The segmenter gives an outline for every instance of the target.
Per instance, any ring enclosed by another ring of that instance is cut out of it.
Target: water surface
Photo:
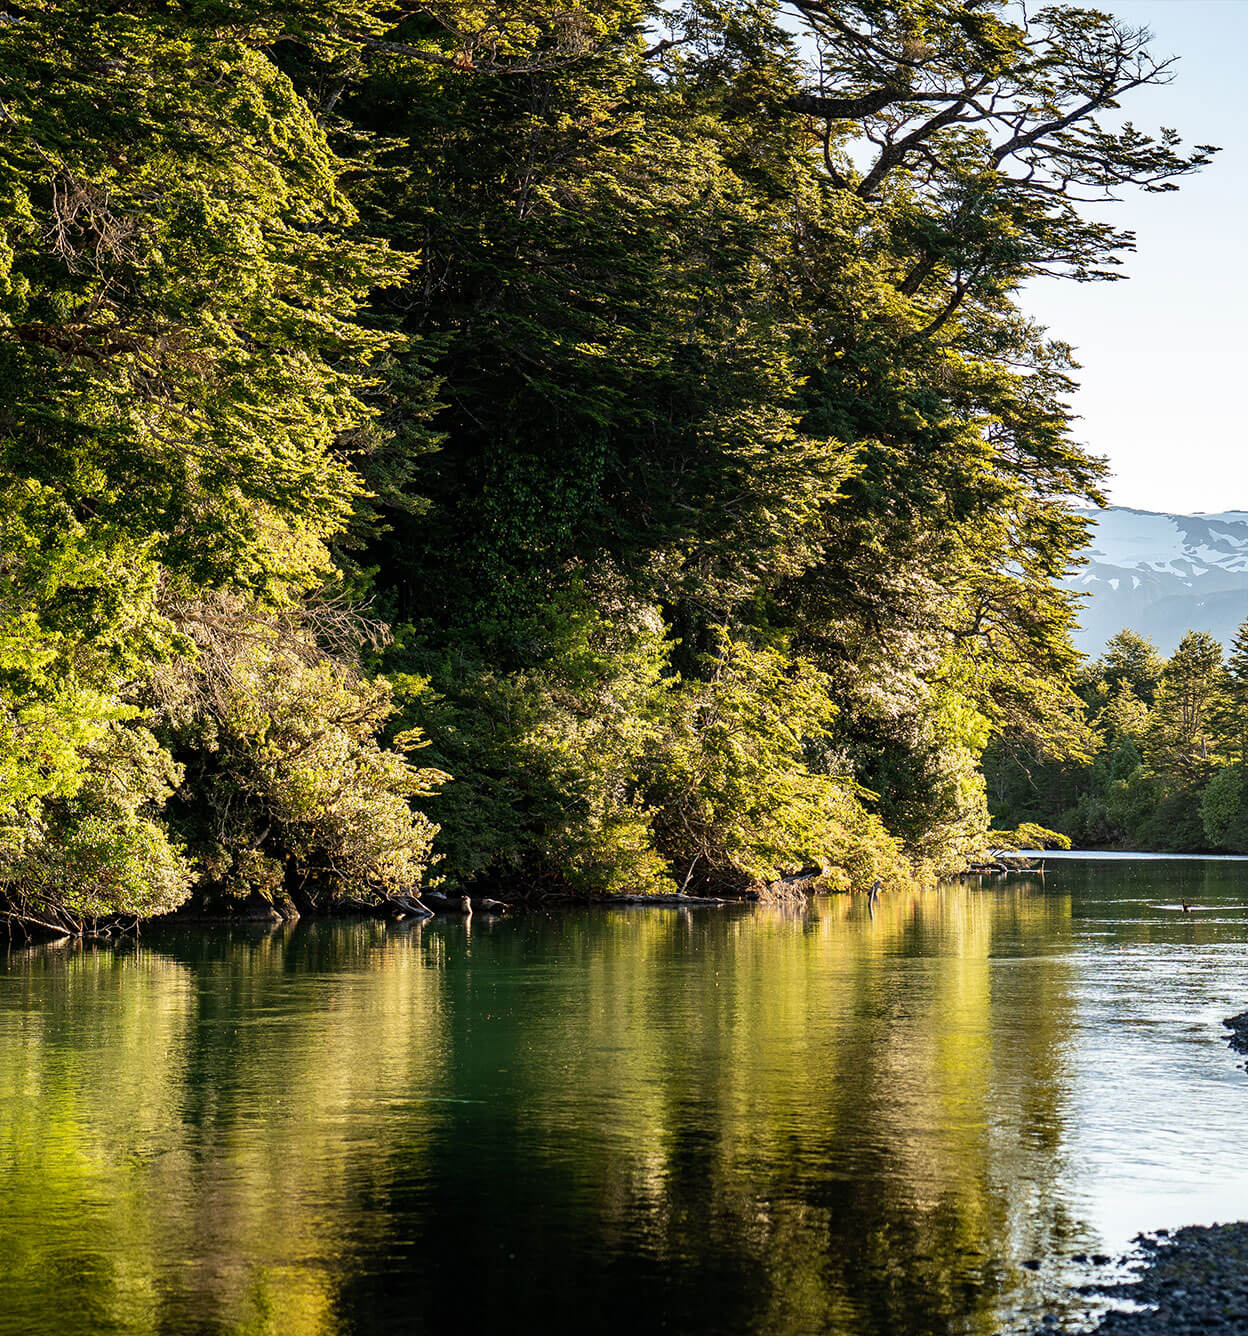
[[[401,926],[308,923],[274,933],[196,928],[146,937],[137,948],[33,951],[0,958],[0,1333],[166,1333],[170,1336],[370,1336],[446,1332],[972,1334],[1023,1330],[1044,1311],[1077,1312],[1084,1302],[1063,1283],[1087,1275],[1081,1256],[1119,1251],[1138,1230],[1248,1216],[1248,1078],[1224,1043],[1221,1018],[1248,1006],[1248,867],[1214,862],[1063,863],[1041,878],[988,880],[924,895],[885,894],[872,918],[862,897],[823,899],[807,911],[634,909]]]

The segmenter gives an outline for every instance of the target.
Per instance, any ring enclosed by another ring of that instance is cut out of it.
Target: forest
[[[1077,441],[1068,400],[1077,370],[1072,349],[1026,316],[1024,285],[1050,276],[1088,283],[1119,278],[1135,240],[1099,207],[1129,192],[1168,192],[1216,151],[1127,120],[1131,92],[1175,75],[1147,34],[1096,10],[1058,4],[1032,12],[994,0],[286,0],[15,0],[0,26],[0,915],[28,926],[264,901],[316,913],[346,895],[506,885],[588,897],[649,890],[738,891],[806,870],[834,889],[957,871],[988,842],[990,783],[1012,819],[1077,808],[1079,831],[1136,831],[1136,813],[1234,841],[1244,760],[1234,686],[1198,637],[1164,668],[1128,638],[1088,677],[1068,637],[1077,609],[1055,582],[1077,561],[1085,526],[1070,507],[1100,501],[1104,463]],[[1023,801],[1038,772],[1053,801]]]
[[[984,756],[992,809],[1005,821],[1033,822],[1063,834],[1079,847],[1194,852],[1248,852],[1248,618],[1244,620],[1227,655],[1216,638],[1203,631],[1188,632],[1170,659],[1164,660],[1150,641],[1127,629],[1112,638],[1101,657],[1080,671],[1077,687],[1094,740],[1086,757],[1058,762],[1008,738],[996,739]]]

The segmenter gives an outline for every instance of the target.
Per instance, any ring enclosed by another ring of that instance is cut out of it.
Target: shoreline
[[[1172,852],[1118,850],[1056,850],[1018,849],[1016,854],[1048,861],[1095,861],[1112,862],[1119,861],[1176,862],[1248,862],[1248,854]]]
[[[257,893],[229,908],[205,908],[189,903],[168,913],[145,917],[130,914],[89,917],[69,923],[57,923],[10,911],[0,916],[0,944],[20,947],[90,941],[107,943],[136,938],[153,929],[182,925],[273,927],[305,921],[359,920],[389,922],[420,922],[434,918],[462,918],[588,907],[619,908],[726,908],[763,905],[793,907],[804,905],[813,894],[843,894],[847,892],[811,890],[809,877],[727,896],[664,894],[585,895],[570,893],[518,893],[502,899],[479,893],[447,894],[435,891],[343,897],[328,906],[299,908],[289,896],[281,895],[271,899]]]
[[[1198,1333],[1212,1333],[1218,1336],[1248,1336],[1248,1221],[1189,1226],[1137,1236],[1137,1252],[1118,1259],[1123,1268],[1138,1268],[1130,1279],[1078,1287],[1090,1297],[1134,1305],[1131,1309],[1116,1308],[1102,1314],[1091,1329],[1077,1319],[1063,1319],[1051,1314],[1033,1328],[1033,1336],[1062,1332],[1078,1332],[1093,1336],[1194,1336]]]
[[[1194,1336],[1198,1333],[1219,1333],[1223,1336],[1248,1336],[1248,1220],[1158,1230],[1136,1236],[1136,1251],[1118,1257],[1117,1268],[1130,1274],[1124,1279],[1080,1286],[1077,1291],[1099,1300],[1132,1304],[1131,1308],[1113,1308],[1101,1314],[1091,1329],[1082,1321],[1048,1315],[1033,1331],[1033,1336],[1059,1332],[1081,1333],[1085,1336]],[[1225,1019],[1227,1045],[1238,1055],[1248,1055],[1248,1010]]]

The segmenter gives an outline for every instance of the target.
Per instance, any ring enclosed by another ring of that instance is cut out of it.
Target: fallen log
[[[619,904],[687,907],[692,906],[723,906],[738,903],[734,900],[722,898],[693,896],[674,894],[634,895],[620,895],[605,897],[602,902],[608,904]]]
[[[396,908],[404,915],[425,918],[433,916],[433,910],[421,902],[420,897],[414,897],[403,894],[395,894],[387,898],[387,903]]]

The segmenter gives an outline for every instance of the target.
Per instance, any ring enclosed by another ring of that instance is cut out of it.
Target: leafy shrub
[[[1248,773],[1242,765],[1230,765],[1219,769],[1206,787],[1201,799],[1201,816],[1206,837],[1212,846],[1232,852],[1248,852],[1248,777]]]
[[[684,886],[761,885],[812,867],[835,889],[869,883],[877,875],[897,878],[909,875],[899,844],[863,805],[863,794],[845,773],[831,771],[826,746],[836,712],[825,677],[812,665],[777,648],[756,647],[720,628],[703,665],[704,680],[685,682],[673,696],[670,729],[646,787],[655,808],[654,826],[658,848]]]
[[[85,920],[117,914],[148,916],[169,912],[184,900],[192,883],[192,869],[159,817],[182,772],[144,726],[114,724],[85,754],[86,773],[74,793],[27,806],[0,831],[0,856],[5,866],[0,886],[0,904],[6,917],[58,927],[75,926]]]
[[[156,685],[161,723],[175,753],[186,757],[185,778],[179,793],[180,824],[209,878],[233,896],[253,889],[272,893],[276,880],[307,903],[323,904],[337,892],[352,888],[417,889],[427,877],[436,825],[408,805],[411,799],[426,799],[446,777],[434,768],[416,766],[409,756],[422,744],[418,734],[406,733],[384,747],[376,739],[394,709],[388,682],[364,677],[356,657],[365,636],[376,631],[345,610],[324,606],[278,614],[235,596],[169,602],[170,617],[188,639],[192,652],[160,672]]]

